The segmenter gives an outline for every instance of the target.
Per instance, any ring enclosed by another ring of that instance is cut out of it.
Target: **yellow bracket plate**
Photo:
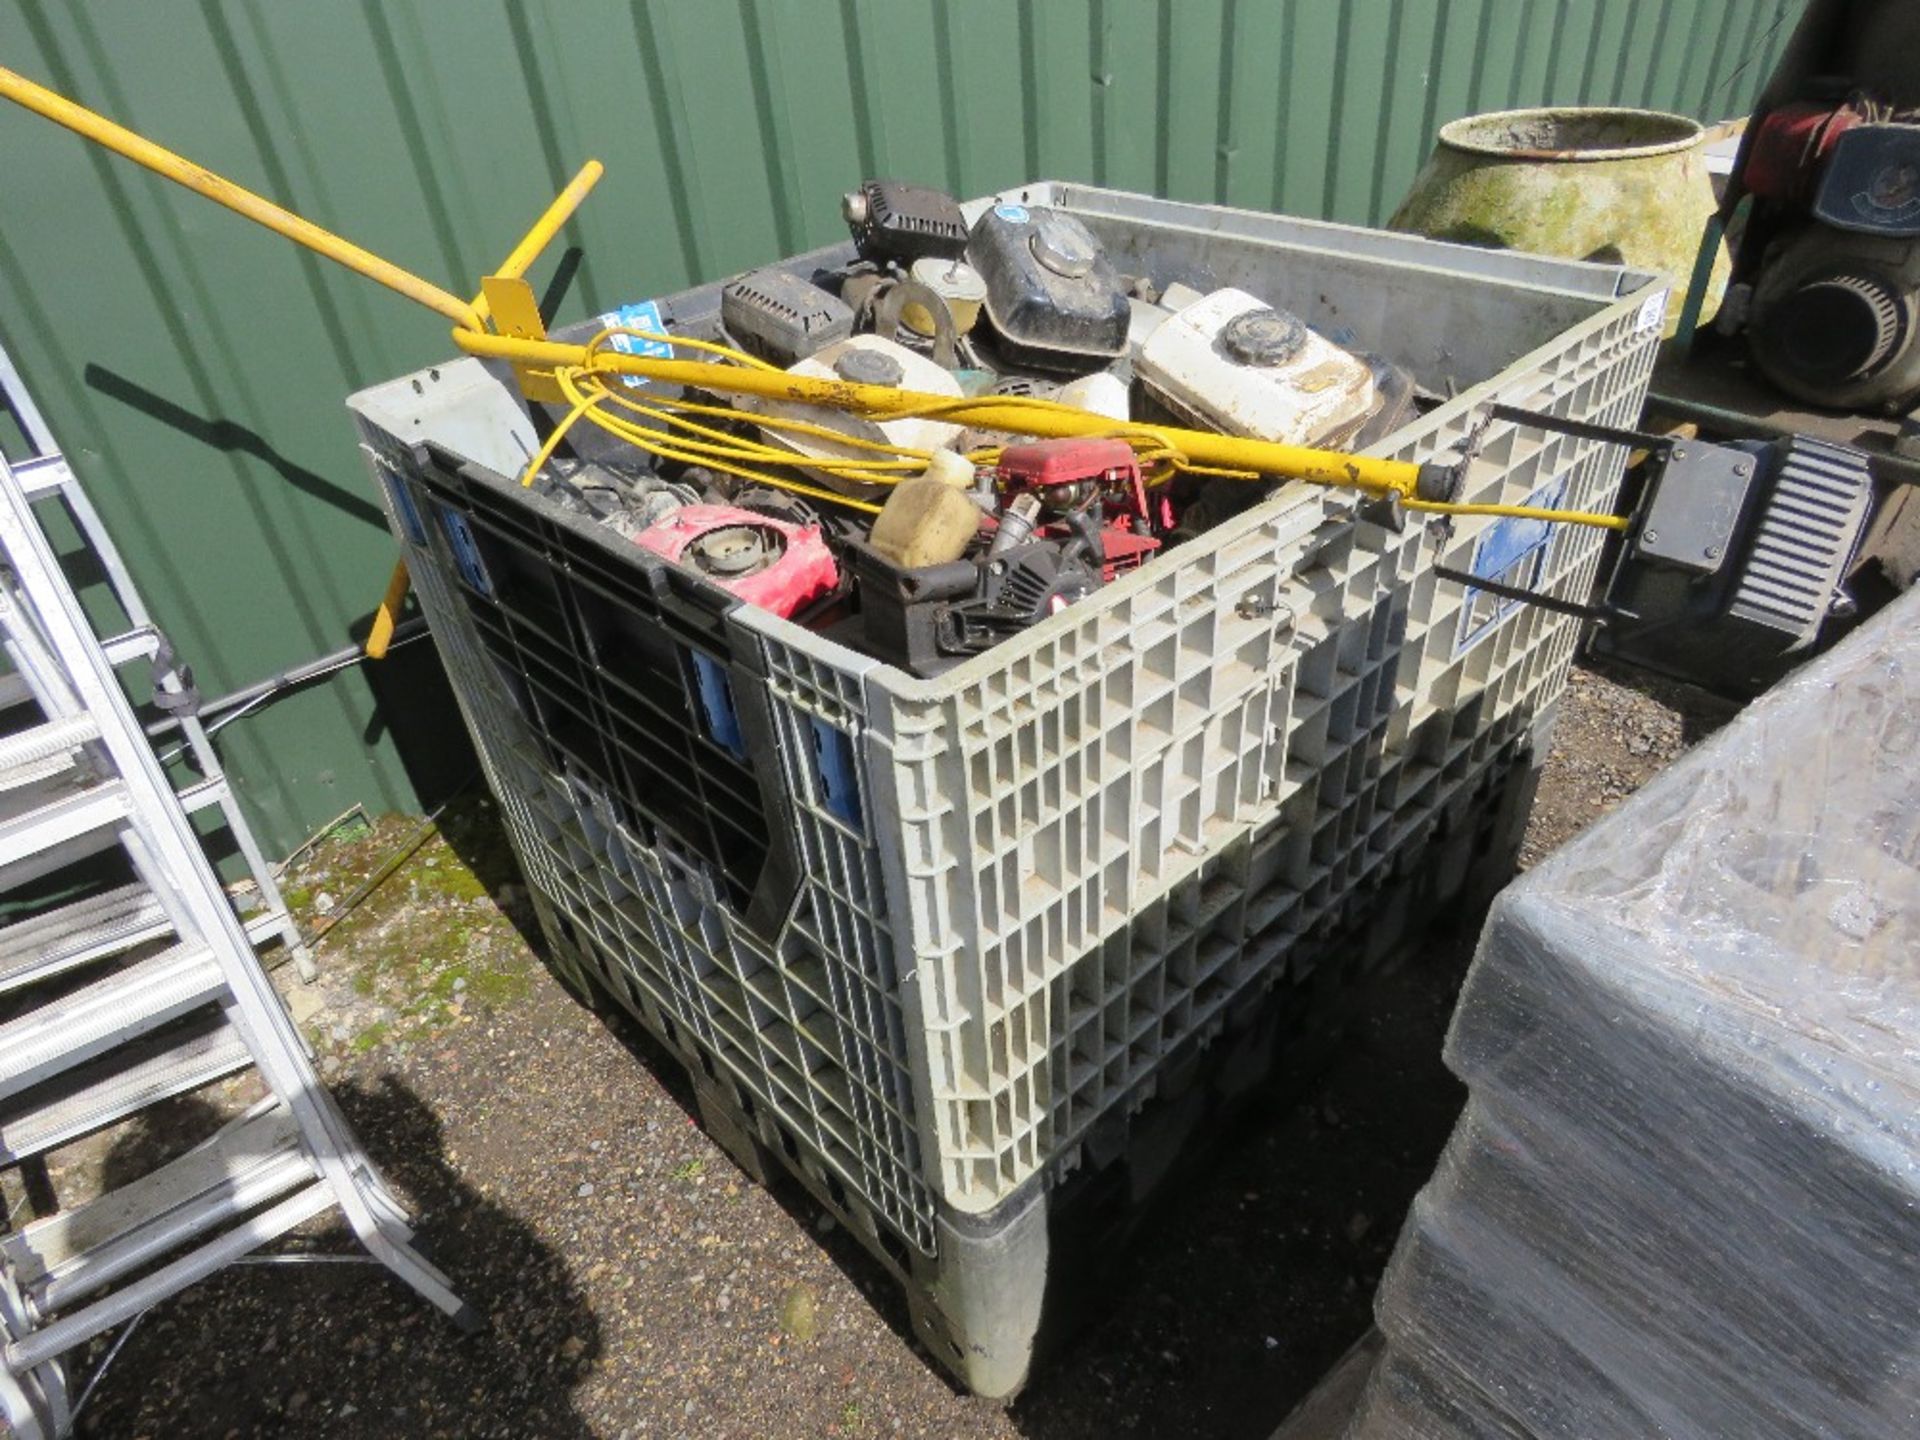
[[[531,285],[523,278],[500,275],[483,277],[482,290],[498,334],[515,339],[544,340],[546,333]],[[545,403],[562,403],[565,399],[550,369],[513,361],[512,366],[523,395],[530,400]]]

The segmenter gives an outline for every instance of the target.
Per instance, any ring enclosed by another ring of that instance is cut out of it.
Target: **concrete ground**
[[[1062,1440],[1125,1435],[1265,1438],[1368,1326],[1370,1294],[1406,1208],[1445,1139],[1463,1095],[1438,1062],[1440,1040],[1471,948],[1472,924],[1376,981],[1362,1026],[1301,1100],[1254,1115],[1137,1244],[1112,1258],[1118,1296],[1051,1358],[1010,1408],[959,1395],[908,1338],[904,1307],[885,1273],[802,1197],[750,1185],[699,1129],[672,1067],[650,1068],[643,1038],[576,1005],[544,971],[528,942],[533,919],[489,805],[474,795],[320,945],[321,984],[284,986],[331,1084],[377,1162],[415,1209],[432,1254],[487,1318],[484,1333],[464,1338],[375,1269],[354,1265],[237,1267],[149,1313],[102,1381],[79,1433],[118,1440],[269,1436],[622,1437],[1021,1437]],[[1577,671],[1524,852],[1531,862],[1607,811],[1732,711],[1680,688]],[[64,1156],[56,1178],[70,1196],[149,1162],[218,1110],[248,1099],[244,1081],[179,1103]],[[310,922],[341,909],[359,883],[417,832],[395,817],[322,845],[290,877],[294,900]],[[347,1254],[345,1235],[322,1229],[304,1247]]]

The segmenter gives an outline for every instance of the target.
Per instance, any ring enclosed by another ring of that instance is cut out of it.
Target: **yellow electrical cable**
[[[930,452],[913,447],[871,441],[828,427],[756,410],[743,413],[762,428],[807,435],[845,446],[873,450],[902,458],[896,462],[866,462],[836,457],[804,456],[806,466],[855,482],[884,482],[888,471],[919,473],[932,459]],[[875,422],[922,417],[962,424],[985,408],[999,418],[1003,410],[1081,419],[1086,413],[1057,402],[1029,396],[977,397],[919,397],[873,406],[862,413]],[[1256,471],[1193,463],[1161,431],[1118,420],[1110,436],[1134,445],[1143,466],[1166,465],[1167,473],[1150,476],[1147,483],[1163,483],[1174,471],[1247,480],[1264,478]],[[591,359],[597,359],[606,340],[615,333],[700,351],[776,373],[786,373],[742,352],[720,344],[630,327],[622,327],[597,334],[586,346]],[[730,436],[721,441],[716,442],[738,447],[736,458],[752,458],[764,464],[799,464],[782,451]],[[681,400],[658,400],[654,405],[731,418],[744,416],[740,408],[702,405]],[[673,418],[639,405],[610,388],[609,399],[671,425]],[[998,457],[1000,446],[970,452],[968,458]]]
[[[770,428],[790,430],[904,457],[890,460],[862,460],[827,456],[821,463],[835,468],[920,473],[931,460],[930,452],[895,447],[844,434],[827,427],[799,421],[788,423],[757,415],[748,417],[738,410],[671,399],[643,402],[609,388],[605,397],[617,405],[713,438],[715,442],[760,450],[780,457],[782,463],[794,463],[794,453],[701,426],[670,412],[683,410],[738,419],[749,418]]]
[[[734,462],[793,466],[802,462],[792,452],[749,441],[677,418],[665,411],[610,390],[586,391],[590,397],[607,399],[645,417],[694,431],[708,439],[690,439],[616,421],[614,417],[586,410],[585,419],[652,453],[665,454],[658,446],[670,439],[677,449],[668,458],[688,459],[691,463]],[[891,483],[900,477],[869,472],[863,466],[893,462],[815,462],[808,460],[809,465],[847,478]],[[796,489],[817,497],[846,499],[833,493],[756,471],[752,478],[783,488]],[[581,394],[576,377],[566,372],[555,372],[568,398]],[[899,462],[896,466],[917,473],[925,466]]]
[[[688,401],[663,399],[655,403],[664,409],[750,420],[762,428],[815,437],[854,448],[874,451],[898,457],[890,460],[858,460],[851,458],[832,457],[833,464],[868,468],[919,471],[932,461],[932,452],[912,447],[874,441],[811,422],[785,417],[743,412],[729,407],[711,406]]]
[[[729,346],[695,338],[623,326],[604,329],[591,338],[584,346],[584,368],[592,368],[596,358],[607,354],[599,348],[613,337],[625,336],[716,355],[731,363],[775,374],[786,374],[780,368]]]
[[[928,451],[876,442],[809,422],[678,399],[645,402],[619,392],[592,364],[555,373],[573,406],[537,455],[523,482],[529,484],[571,425],[583,417],[659,457],[710,466],[767,484],[875,512],[879,507],[783,477],[740,468],[746,464],[810,467],[853,482],[890,483],[893,470],[918,474],[932,458]],[[687,420],[673,411],[750,420],[756,424],[894,455],[894,460],[859,460],[797,455]],[[1532,519],[1624,530],[1629,523],[1621,516],[1534,506],[1424,501],[1402,495],[1407,510],[1448,515]],[[1192,462],[1162,431],[1120,423],[1112,437],[1129,442],[1142,465],[1165,464],[1168,472],[1156,481],[1181,473],[1251,481],[1267,478],[1253,471]],[[770,370],[775,368],[721,344],[625,328],[596,336],[586,347],[590,356],[616,332],[685,346]],[[700,438],[673,436],[611,421],[610,417],[593,409],[603,399],[666,425],[679,427]],[[963,397],[926,405],[908,404],[894,408],[887,419],[930,418],[965,413],[978,397]],[[1005,446],[981,448],[967,455],[975,463],[996,464]],[[1018,408],[1066,408],[1032,397],[1002,397]]]
[[[900,457],[899,461],[887,463],[893,468],[904,468],[907,460],[917,461],[921,470],[932,460],[931,451],[867,439],[812,422],[755,411],[744,414],[738,407],[711,406],[676,398],[652,400],[651,405],[728,418],[748,418],[762,427],[809,435],[854,448],[872,450]],[[598,333],[586,345],[589,364],[583,368],[590,373],[596,369],[592,362],[602,353],[599,347],[613,336],[622,335],[710,353],[775,374],[787,373],[757,358],[721,344],[632,327],[615,327]],[[615,393],[612,398],[637,409],[635,400]],[[867,462],[834,460],[836,464],[861,465]]]
[[[791,491],[804,496],[874,514],[879,512],[879,506],[802,482],[748,468],[734,459],[687,448],[695,442],[676,441],[655,432],[576,403],[576,413],[650,454],[684,463],[705,465],[759,483]],[[563,375],[560,380],[564,388],[570,382],[570,378]]]
[[[521,480],[522,488],[530,487],[541,469],[547,464],[555,450],[575,423],[602,398],[593,394],[580,399],[563,419],[557,424],[526,467]]]
[[[1111,430],[1110,418],[1026,397],[955,397],[930,395],[836,379],[819,379],[758,367],[620,354],[597,354],[594,369],[726,394],[755,396],[889,418],[920,414],[969,421],[981,428],[1001,428],[1039,437],[1092,436]],[[1191,462],[1372,492],[1411,496],[1445,466],[1351,454],[1201,431],[1169,430]],[[460,330],[454,340],[469,355],[512,360],[523,366],[547,371],[584,363],[583,347]]]
[[[588,363],[578,367],[556,367],[553,373],[564,394],[575,407],[565,424],[581,417],[656,456],[715,466],[731,473],[817,498],[843,503],[848,497],[745,465],[811,468],[853,483],[886,484],[922,472],[931,460],[931,452],[874,441],[803,420],[753,413],[676,398],[645,400],[627,393],[606,373],[604,345],[620,334],[717,355],[728,361],[779,375],[785,372],[732,348],[712,342],[631,327],[611,327],[593,336],[584,347]],[[817,437],[835,444],[888,457],[875,459],[804,455],[701,425],[678,411],[753,422],[764,428]],[[592,407],[602,399],[668,428],[667,433],[612,423],[614,417]],[[861,501],[855,508],[878,509]],[[669,438],[674,448],[661,448]]]

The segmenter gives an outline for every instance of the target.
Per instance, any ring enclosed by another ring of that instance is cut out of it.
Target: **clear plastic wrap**
[[[1434,1376],[1403,1350],[1387,1350],[1376,1362],[1347,1433],[1382,1440],[1528,1440],[1527,1433],[1459,1386],[1458,1382]]]
[[[1497,900],[1460,1001],[1446,1053],[1473,1097],[1436,1175],[1415,1206],[1375,1305],[1390,1350],[1348,1435],[1464,1437],[1920,1437],[1920,596],[1907,598],[1790,680]]]

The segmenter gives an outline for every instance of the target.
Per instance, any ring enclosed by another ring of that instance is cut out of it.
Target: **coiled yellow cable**
[[[630,327],[614,327],[599,332],[584,347],[588,363],[552,372],[570,408],[525,469],[521,483],[530,485],[574,424],[583,420],[660,459],[698,465],[863,513],[878,513],[880,506],[856,496],[810,484],[789,473],[802,467],[862,486],[885,485],[922,473],[933,458],[928,450],[871,439],[807,420],[674,397],[643,398],[631,390],[618,372],[602,364],[609,341],[624,336],[710,354],[726,363],[783,374],[773,365],[724,344]],[[1163,484],[1179,473],[1258,482],[1266,477],[1254,471],[1194,462],[1164,430],[1118,421],[1109,436],[1132,444],[1149,485]],[[995,396],[916,401],[870,409],[866,417],[876,423],[911,418],[936,419],[963,424],[979,410],[1073,411],[1071,407],[1035,397]],[[1512,517],[1619,529],[1626,524],[1622,516],[1521,505],[1426,501],[1403,495],[1402,503],[1412,511],[1468,517]],[[692,417],[721,422],[749,421],[762,430],[814,439],[865,454],[866,458],[806,454],[722,429]],[[997,465],[1004,446],[987,446],[969,452],[967,458],[979,467]],[[641,424],[611,412],[617,408],[652,424]]]

